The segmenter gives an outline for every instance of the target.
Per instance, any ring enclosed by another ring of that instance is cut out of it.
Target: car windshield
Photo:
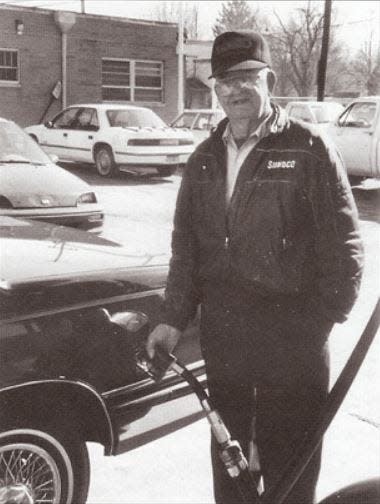
[[[177,118],[171,125],[172,127],[179,128],[191,128],[197,115],[197,112],[185,112]]]
[[[339,104],[329,104],[325,103],[324,105],[315,105],[311,107],[311,108],[315,115],[316,119],[318,123],[325,123],[334,121],[343,110],[345,108]]]
[[[35,141],[18,126],[14,123],[10,121],[0,121],[0,162],[10,164],[28,163],[39,164],[46,164],[51,162],[49,158],[42,150]]]
[[[106,113],[111,127],[134,127],[143,128],[147,127],[154,128],[163,128],[167,127],[166,123],[156,114],[152,111],[148,109],[142,110],[132,109],[128,110],[122,109],[116,109],[107,111]]]

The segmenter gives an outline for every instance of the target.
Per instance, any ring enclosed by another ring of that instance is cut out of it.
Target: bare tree
[[[373,46],[373,32],[371,32],[367,41],[351,61],[350,72],[354,79],[358,89],[368,95],[378,94],[380,91],[380,53],[379,49],[374,55]]]
[[[267,37],[271,48],[273,63],[278,79],[276,90],[277,96],[287,96],[295,94],[299,96],[316,96],[316,91],[318,64],[320,58],[324,16],[321,2],[313,2],[309,0],[304,6],[295,10],[295,15],[285,22],[274,12],[275,22],[268,24],[264,33]],[[333,22],[331,26],[326,79],[326,95],[338,92],[340,86],[344,88],[347,82],[346,73],[348,57],[344,54],[347,48],[344,44],[337,42],[335,26]],[[332,18],[337,16],[333,9]]]
[[[178,22],[180,11],[180,1],[161,1],[159,2],[154,2],[154,8],[152,16],[159,21],[170,22]],[[197,39],[198,37],[198,24],[199,16],[197,4],[191,4],[191,2],[182,2],[182,6],[186,38]]]
[[[276,32],[272,34],[272,43],[276,46],[277,50],[272,51],[275,62],[286,68],[286,79],[289,80],[299,96],[309,96],[313,94],[316,82],[316,72],[320,53],[322,32],[323,28],[323,15],[315,4],[308,2],[306,6],[296,9],[295,16],[285,22],[275,13],[278,25]]]
[[[258,29],[259,23],[259,10],[252,11],[246,0],[231,0],[222,4],[222,9],[217,18],[216,22],[212,28],[214,36],[216,36],[226,31],[240,29]]]

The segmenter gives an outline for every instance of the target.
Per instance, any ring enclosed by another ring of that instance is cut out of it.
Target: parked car
[[[191,131],[194,137],[195,145],[197,145],[204,140],[210,135],[211,130],[215,128],[220,121],[226,116],[222,109],[186,109],[183,113],[176,117],[176,118],[170,125],[174,128],[180,128]]]
[[[286,106],[285,109],[291,117],[302,120],[306,122],[315,124],[319,127],[326,128],[330,123],[334,122],[344,109],[343,105],[337,102],[330,101],[289,101]]]
[[[333,138],[343,157],[348,174],[352,178],[364,178],[368,177],[372,179],[380,179],[380,96],[369,96],[355,99],[348,105],[344,111],[334,123],[329,125],[328,132],[329,136]]]
[[[112,176],[117,170],[136,174],[152,174],[165,177],[173,174],[178,166],[184,164],[194,147],[194,140],[191,133],[171,128],[155,113],[147,108],[129,105],[107,104],[90,104],[72,105],[44,124],[30,126],[25,129],[41,146],[46,152],[56,154],[61,161],[66,161],[95,164],[99,174],[106,177]]]
[[[49,221],[54,223],[80,227],[84,229],[89,229],[101,226],[103,221],[103,211],[91,186],[66,170],[56,165],[50,157],[18,126],[14,122],[0,118],[0,215],[4,215]]]
[[[156,323],[167,273],[167,263],[161,259],[134,251],[133,246],[125,248],[90,233],[65,227],[0,216],[1,261],[0,304],[0,502],[68,504],[83,504],[86,500],[90,471],[86,441],[102,443],[106,455],[116,454],[154,439],[200,418],[203,412],[196,400],[189,404],[189,388],[173,373],[168,373],[158,385],[137,366],[139,351],[149,331],[149,323]],[[199,349],[197,325],[193,324],[175,353],[200,376],[204,371]]]

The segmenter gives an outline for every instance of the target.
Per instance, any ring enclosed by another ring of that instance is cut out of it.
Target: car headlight
[[[79,196],[79,197],[77,200],[77,205],[84,204],[93,203],[97,203],[97,199],[95,193],[91,192],[87,193],[85,193]]]
[[[6,209],[13,208],[13,206],[9,200],[4,196],[0,195],[0,208],[2,209]]]

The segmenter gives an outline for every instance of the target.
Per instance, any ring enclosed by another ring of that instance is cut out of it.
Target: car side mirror
[[[45,127],[50,129],[53,128],[53,123],[52,121],[48,121],[44,123],[44,125]]]

